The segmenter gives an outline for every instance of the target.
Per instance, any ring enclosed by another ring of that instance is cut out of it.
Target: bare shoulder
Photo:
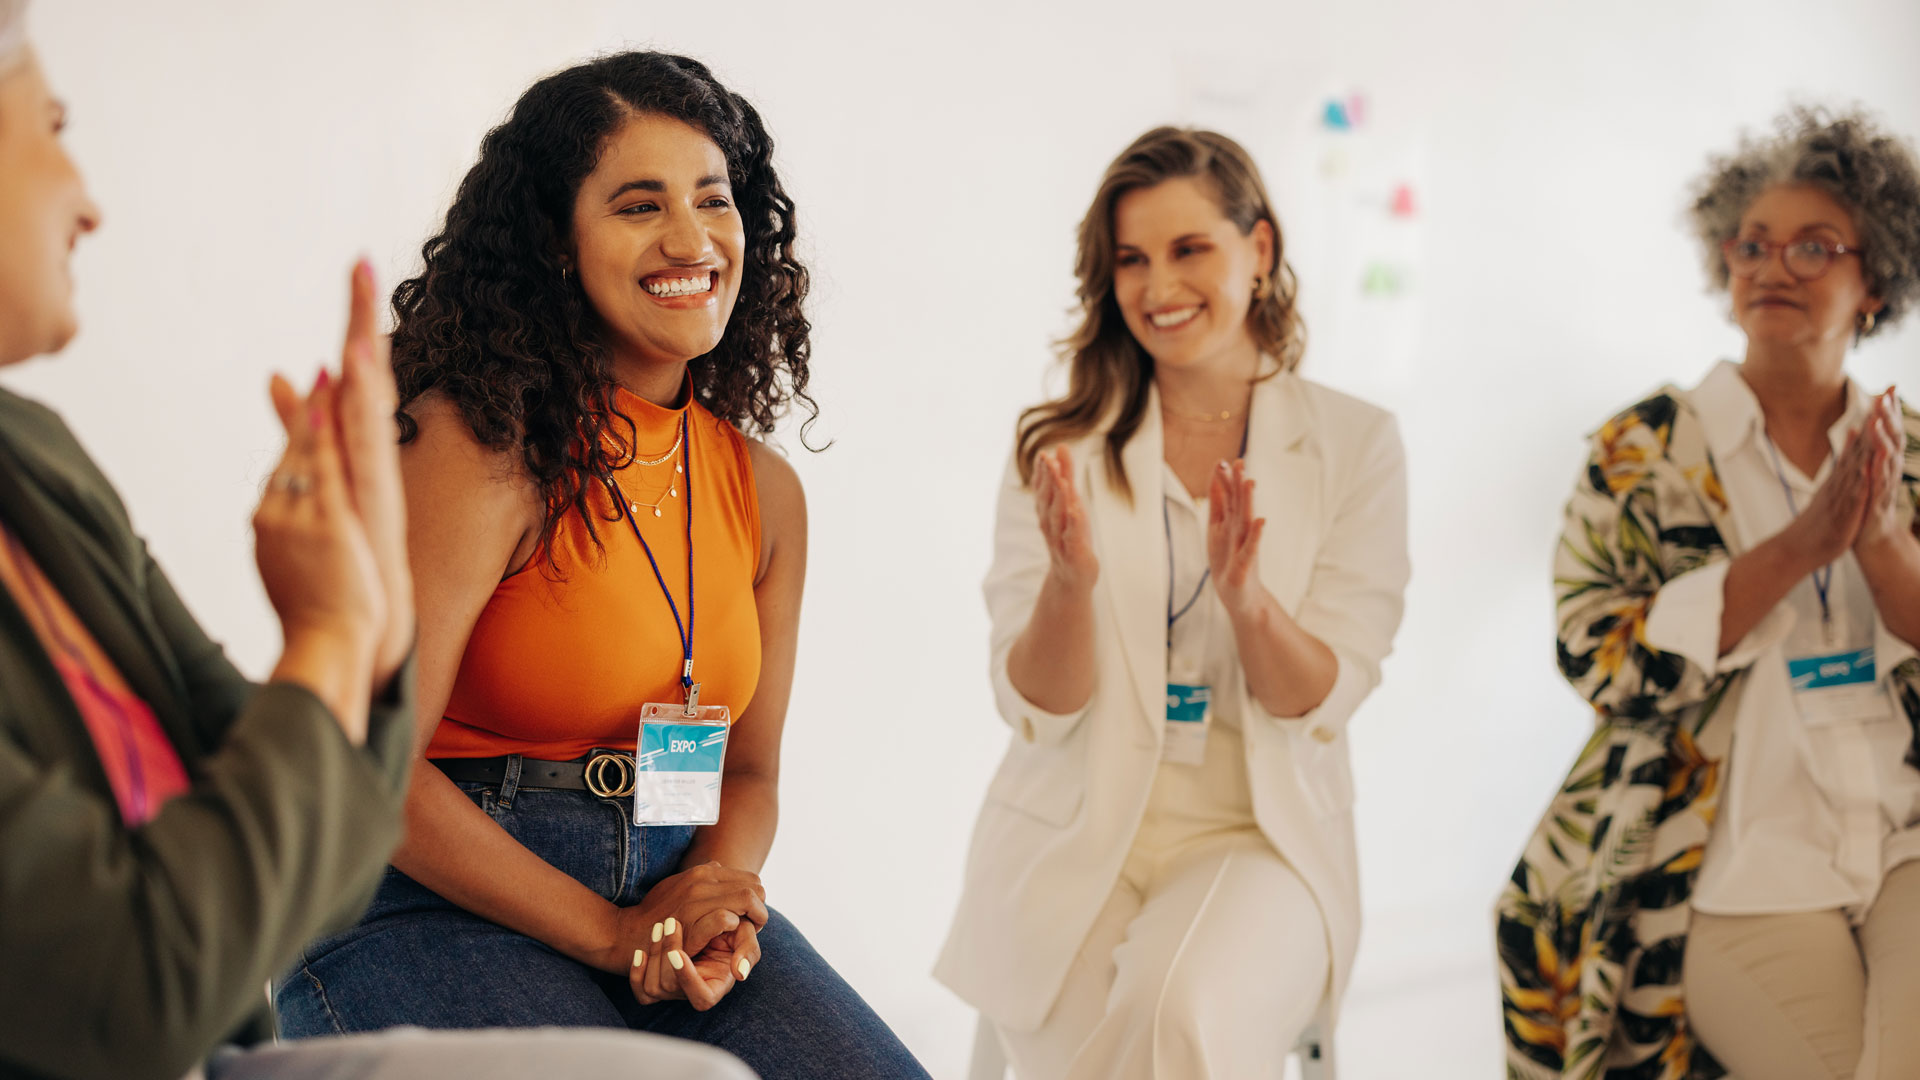
[[[786,565],[804,566],[807,534],[807,512],[803,487],[796,470],[784,454],[758,439],[743,437],[754,477],[761,525],[760,553],[755,578],[756,587],[764,580],[777,557]]]
[[[777,522],[795,524],[805,528],[805,497],[800,479],[792,464],[782,452],[757,439],[745,438],[747,453],[753,471],[763,523],[770,526]]]
[[[515,450],[490,447],[477,438],[455,403],[440,394],[430,393],[410,402],[404,410],[415,422],[415,435],[401,446],[401,464],[413,524],[436,519],[446,527],[442,530],[410,529],[419,540],[424,532],[446,532],[450,541],[462,535],[477,540],[493,536],[515,553],[516,564],[545,519],[541,491]]]
[[[407,404],[404,410],[414,421],[415,436],[401,446],[403,462],[407,463],[410,481],[414,473],[422,473],[422,479],[444,478],[461,483],[483,483],[490,488],[523,489],[529,495],[537,496],[537,488],[516,451],[488,446],[477,437],[456,404],[441,394],[432,391]]]

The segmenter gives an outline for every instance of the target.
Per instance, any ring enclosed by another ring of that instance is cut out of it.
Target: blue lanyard
[[[1813,571],[1812,577],[1822,614],[1823,625],[1831,625],[1829,600],[1829,590],[1832,574],[1832,564],[1830,563]],[[1766,441],[1777,477],[1781,484],[1791,513],[1797,517],[1799,512],[1796,499],[1784,473],[1784,469],[1776,445],[1768,435]]]
[[[1174,570],[1170,516],[1163,496],[1163,523],[1166,533],[1169,582],[1167,608],[1167,648],[1171,650],[1173,629],[1177,621],[1188,613],[1197,602],[1210,579],[1211,567],[1207,566],[1189,599],[1176,610],[1174,604],[1173,582]],[[1247,425],[1243,430],[1242,438],[1237,456],[1244,459],[1251,425],[1249,416]]]
[[[629,501],[615,479],[610,476],[608,481],[618,499],[621,511],[646,555],[674,618],[683,649],[684,663],[680,680],[689,710],[697,707],[699,687],[693,682],[694,618],[694,580],[692,526],[693,521],[691,444],[687,412],[683,412],[680,434],[686,486],[686,533],[688,610],[684,624],[664,579],[658,562],[640,531]]]

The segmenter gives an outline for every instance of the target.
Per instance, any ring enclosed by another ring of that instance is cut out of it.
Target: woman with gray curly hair
[[[1920,171],[1910,150],[1861,114],[1794,109],[1772,133],[1712,162],[1690,213],[1715,285],[1726,290],[1748,345],[1742,361],[1720,363],[1693,389],[1668,387],[1603,424],[1569,504],[1555,563],[1560,670],[1597,711],[1597,728],[1533,836],[1498,908],[1509,1074],[1521,1078],[1654,1075],[1709,1079],[1730,1068],[1743,1080],[1911,1076],[1920,1063],[1920,1030],[1903,1021],[1920,1009],[1920,547],[1913,518],[1920,491],[1920,415],[1887,393],[1868,393],[1844,371],[1849,346],[1898,322],[1920,293]]]

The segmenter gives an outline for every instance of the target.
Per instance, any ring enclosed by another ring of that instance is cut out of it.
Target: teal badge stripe
[[[1199,723],[1204,721],[1210,700],[1210,686],[1170,683],[1167,686],[1167,721],[1182,723]]]
[[[1857,651],[1790,659],[1788,665],[1791,684],[1795,691],[1817,690],[1831,687],[1871,683],[1876,679],[1874,649],[1870,647]]]
[[[642,724],[640,745],[637,757],[640,770],[644,772],[694,772],[719,773],[723,762],[727,729],[704,724],[657,723],[649,721]]]

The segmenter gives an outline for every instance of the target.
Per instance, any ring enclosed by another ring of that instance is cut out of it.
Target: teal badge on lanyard
[[[722,772],[731,719],[728,706],[700,704],[700,684],[694,682],[694,594],[691,448],[688,416],[683,412],[680,433],[686,485],[687,611],[684,623],[657,562],[634,517],[635,508],[610,476],[608,482],[623,514],[646,555],[674,619],[684,652],[680,680],[685,698],[683,703],[648,702],[642,706],[636,741],[633,818],[635,826],[716,824],[719,815]]]
[[[1861,650],[1788,659],[1789,681],[1796,692],[1818,691],[1831,688],[1874,683],[1876,679],[1875,655],[1872,646]]]
[[[1162,757],[1164,761],[1198,766],[1204,762],[1205,745],[1211,709],[1211,687],[1204,685],[1169,682],[1167,686],[1165,733]]]
[[[1789,678],[1798,710],[1806,724],[1816,727],[1844,724],[1858,724],[1893,719],[1893,706],[1887,695],[1878,685],[1874,649],[1870,647],[1857,650],[1792,658],[1787,661]]]
[[[641,825],[700,825],[717,823],[723,766],[729,729],[723,717],[716,723],[703,716],[691,721],[684,716],[684,706],[650,702],[643,709],[636,759],[634,802],[635,823]],[[700,714],[724,706],[695,707]]]

